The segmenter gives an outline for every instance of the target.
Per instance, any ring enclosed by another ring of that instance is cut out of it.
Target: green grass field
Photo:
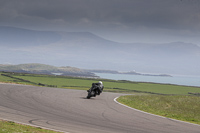
[[[35,127],[33,127],[25,125],[19,124],[12,122],[8,121],[4,121],[0,120],[0,133],[59,133],[57,132],[52,131],[39,128]]]
[[[134,93],[139,93],[160,94],[165,94],[184,95],[188,95],[188,93],[193,93],[195,94],[200,93],[200,87],[194,87],[175,85],[164,84],[148,83],[135,82],[127,81],[120,81],[112,80],[98,79],[82,78],[57,76],[43,75],[26,74],[10,73],[0,73],[0,81],[5,82],[11,82],[23,84],[37,85],[41,86],[45,86],[61,88],[79,89],[86,90],[90,88],[92,83],[94,82],[98,82],[99,80],[103,81],[104,87],[105,85],[104,91],[110,92],[114,92],[129,93],[129,94]]]
[[[132,96],[134,95],[131,95],[127,96],[123,96],[117,99],[117,101],[124,104],[137,109],[154,114],[155,114],[166,117],[175,119],[189,122],[193,123],[200,124],[200,97],[196,96],[190,96],[178,95],[174,96],[154,95],[140,95]]]

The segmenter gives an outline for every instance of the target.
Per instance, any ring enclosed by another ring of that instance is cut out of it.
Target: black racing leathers
[[[101,92],[102,93],[104,87],[103,84],[97,83],[92,83],[92,85],[91,89],[96,90],[96,91],[99,96]]]

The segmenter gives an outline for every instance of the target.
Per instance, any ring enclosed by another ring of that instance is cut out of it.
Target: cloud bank
[[[0,0],[0,26],[11,26],[41,30],[53,30],[76,31],[88,31],[114,41],[123,42],[166,42],[181,41],[199,44],[200,40],[199,38],[200,32],[200,0],[127,0],[58,0],[16,0]]]

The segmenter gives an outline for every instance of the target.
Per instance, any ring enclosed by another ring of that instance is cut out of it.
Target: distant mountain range
[[[36,63],[29,63],[31,64],[26,64],[12,65],[0,64],[0,71],[7,72],[27,73],[35,74],[39,74],[56,75],[66,76],[83,77],[87,77],[100,78],[94,73],[102,73],[119,74],[123,74],[136,75],[153,76],[169,76],[171,75],[161,74],[157,75],[149,74],[143,74],[135,72],[121,72],[110,70],[97,70],[81,69],[73,67],[68,66],[62,67],[57,67],[49,65]]]
[[[85,77],[97,77],[94,73],[79,69],[79,68],[72,67],[68,66],[64,67],[57,67],[49,65],[34,63],[29,63],[31,64],[26,64],[12,65],[8,65],[0,64],[0,71],[9,72],[26,73],[39,74],[56,75],[68,76]]]
[[[54,32],[48,31],[38,31],[23,29],[19,28],[11,27],[0,26],[0,45],[5,45],[11,47],[19,47],[36,46],[47,45],[51,43],[52,43],[59,41],[61,38],[62,37],[58,34]]]
[[[173,77],[171,75],[167,74],[151,74],[141,73],[133,71],[122,72],[118,71],[110,70],[98,70],[90,69],[92,70],[87,69],[84,71],[95,73],[104,73],[115,74],[119,74],[134,75],[149,76],[154,76],[169,77]]]
[[[200,75],[200,47],[196,44],[180,42],[175,42],[158,44],[136,43],[121,43],[110,41],[98,36],[88,32],[74,32],[52,31],[38,31],[19,28],[9,27],[4,27],[0,26],[0,64],[17,64],[34,63],[47,64],[55,66],[74,66],[83,69],[94,69],[124,71],[135,71],[145,73],[165,73],[172,74],[195,75]]]

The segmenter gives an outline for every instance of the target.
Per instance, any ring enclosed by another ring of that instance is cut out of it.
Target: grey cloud
[[[67,29],[74,30],[101,31],[105,30],[105,32],[118,31],[126,31],[127,33],[137,31],[141,31],[146,30],[146,32],[150,32],[156,29],[163,32],[169,30],[176,30],[177,33],[183,30],[187,30],[189,34],[189,32],[199,32],[200,26],[199,22],[200,22],[200,0],[8,0],[10,1],[0,0],[0,25],[9,25],[13,26],[17,25],[23,27],[33,26],[39,29],[42,27],[45,29],[52,28],[57,28],[65,30]]]
[[[48,19],[55,19],[62,18],[66,20],[79,18],[84,17],[94,21],[112,21],[112,20],[125,22],[130,23],[134,22],[135,20],[141,22],[139,21],[144,21],[148,22],[148,20],[152,21],[156,18],[160,19],[165,18],[163,21],[167,21],[165,17],[173,15],[177,15],[177,19],[183,14],[182,16],[192,13],[192,11],[190,5],[186,6],[189,3],[184,4],[178,0],[170,0],[166,1],[154,0],[148,1],[150,0],[122,0],[124,1],[116,0],[108,0],[110,1],[104,0],[45,0],[41,1],[33,0],[35,1],[29,0],[21,0],[15,1],[10,0],[4,5],[11,9],[15,9],[19,14],[25,14],[23,15],[42,17]]]

